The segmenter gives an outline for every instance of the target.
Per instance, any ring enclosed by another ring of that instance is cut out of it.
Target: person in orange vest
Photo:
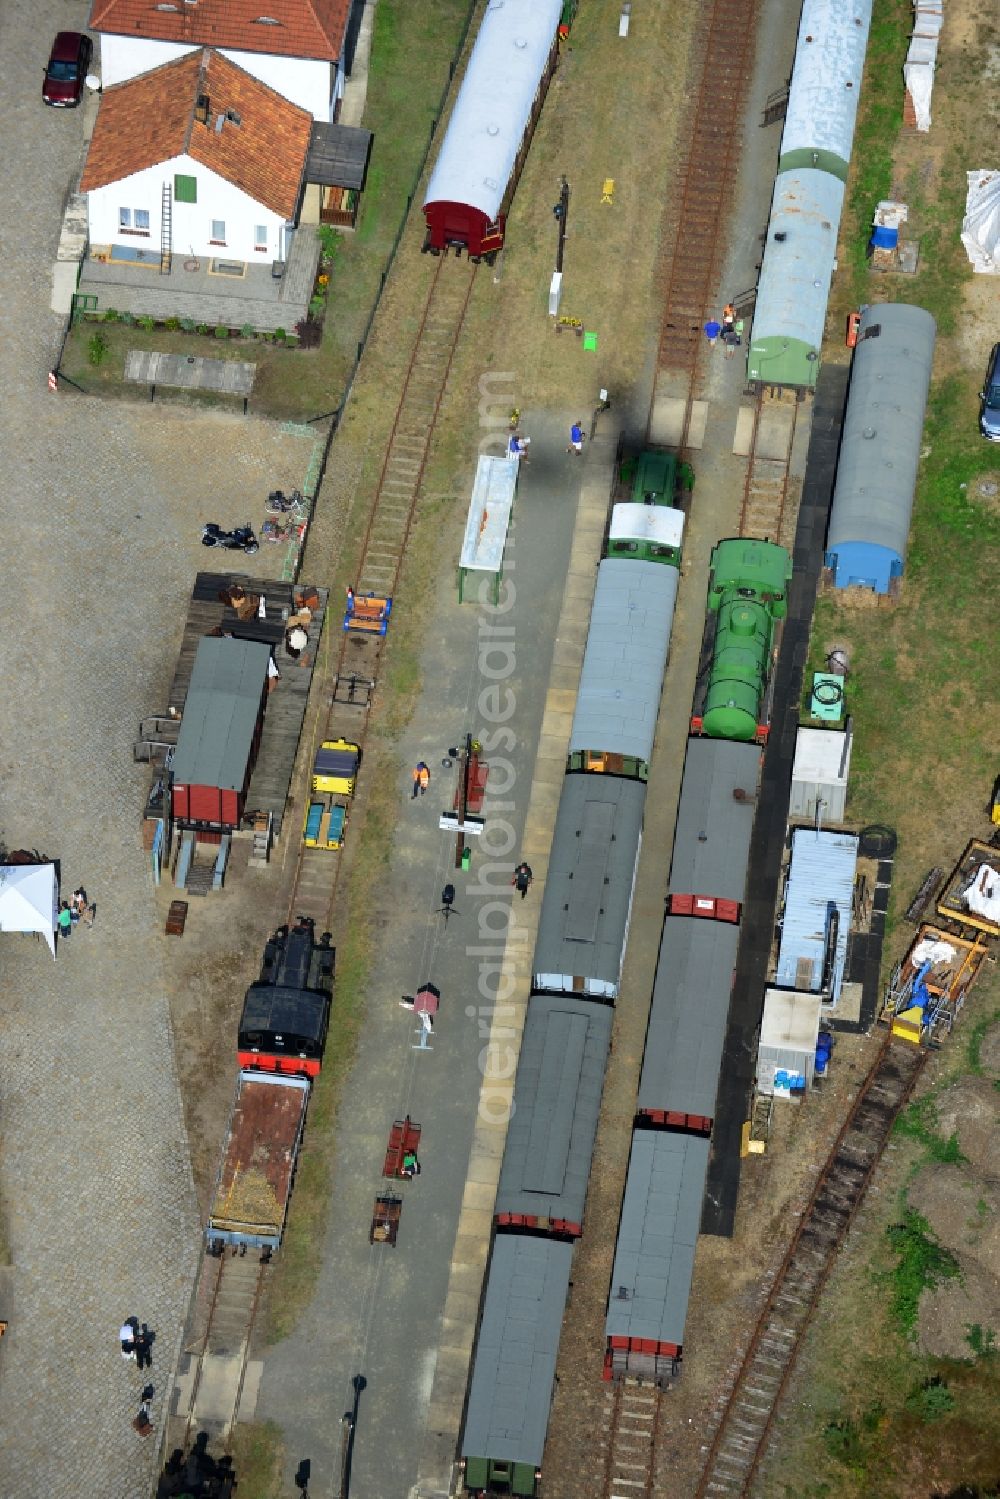
[[[428,766],[422,760],[417,763],[412,772],[413,784],[412,799],[416,799],[418,794],[423,795],[428,788],[430,780],[430,774]]]

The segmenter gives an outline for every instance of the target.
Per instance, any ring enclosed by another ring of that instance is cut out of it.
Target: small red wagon
[[[402,1207],[402,1198],[392,1194],[381,1194],[376,1197],[369,1235],[370,1243],[385,1243],[395,1247]]]
[[[411,1121],[407,1115],[405,1119],[395,1121],[391,1129],[383,1169],[383,1176],[392,1179],[404,1179],[403,1161],[410,1152],[416,1158],[421,1134],[421,1126]],[[406,1178],[413,1173],[405,1173]]]

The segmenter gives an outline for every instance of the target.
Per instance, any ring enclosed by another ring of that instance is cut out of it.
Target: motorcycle
[[[307,508],[306,504],[300,491],[294,489],[291,494],[286,496],[283,491],[277,490],[270,493],[265,508],[266,513],[270,515],[286,515],[297,517],[304,515]]]
[[[206,523],[203,528],[202,544],[207,547],[221,547],[225,549],[242,551],[249,556],[259,551],[259,543],[252,527],[249,523],[229,531],[223,530],[215,523]]]

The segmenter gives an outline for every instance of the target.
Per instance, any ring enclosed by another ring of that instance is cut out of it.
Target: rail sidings
[[[835,1142],[770,1291],[709,1448],[696,1499],[738,1499],[749,1494],[804,1333],[899,1112],[909,1096],[927,1055],[925,1050],[889,1036],[878,1055]]]
[[[363,538],[355,593],[390,598],[395,594],[432,438],[475,281],[476,266],[467,260],[457,264],[453,257],[443,256],[433,259],[433,274],[397,405],[374,500]],[[381,635],[341,631],[335,666],[327,679],[328,707],[314,730],[313,743],[343,738],[364,748],[372,697],[384,640]],[[312,917],[320,931],[329,925],[342,860],[339,852],[305,846],[300,837],[296,870],[289,907],[289,921],[301,915]],[[335,611],[331,608],[331,629],[340,627]]]
[[[666,287],[658,357],[658,367],[690,371],[693,375],[721,266],[721,253],[725,240],[722,232],[742,146],[742,120],[748,80],[751,72],[758,15],[757,0],[715,0],[694,42],[704,59],[690,130],[665,222]]]
[[[627,1378],[607,1386],[603,1418],[607,1433],[607,1457],[604,1476],[603,1499],[654,1499],[654,1468],[663,1395],[658,1386],[632,1378]]]
[[[789,498],[790,459],[800,403],[771,400],[758,393],[753,408],[752,426],[739,525],[740,536],[778,542],[792,550],[795,541],[797,514],[797,504]],[[766,425],[765,441],[761,441],[761,426]]]

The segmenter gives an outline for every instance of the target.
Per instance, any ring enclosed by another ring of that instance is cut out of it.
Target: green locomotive
[[[788,550],[774,543],[749,539],[731,539],[720,542],[712,553],[707,607],[715,617],[714,639],[703,705],[692,726],[707,736],[743,742],[766,739],[766,700],[777,623],[787,614],[787,589],[793,568]]]

